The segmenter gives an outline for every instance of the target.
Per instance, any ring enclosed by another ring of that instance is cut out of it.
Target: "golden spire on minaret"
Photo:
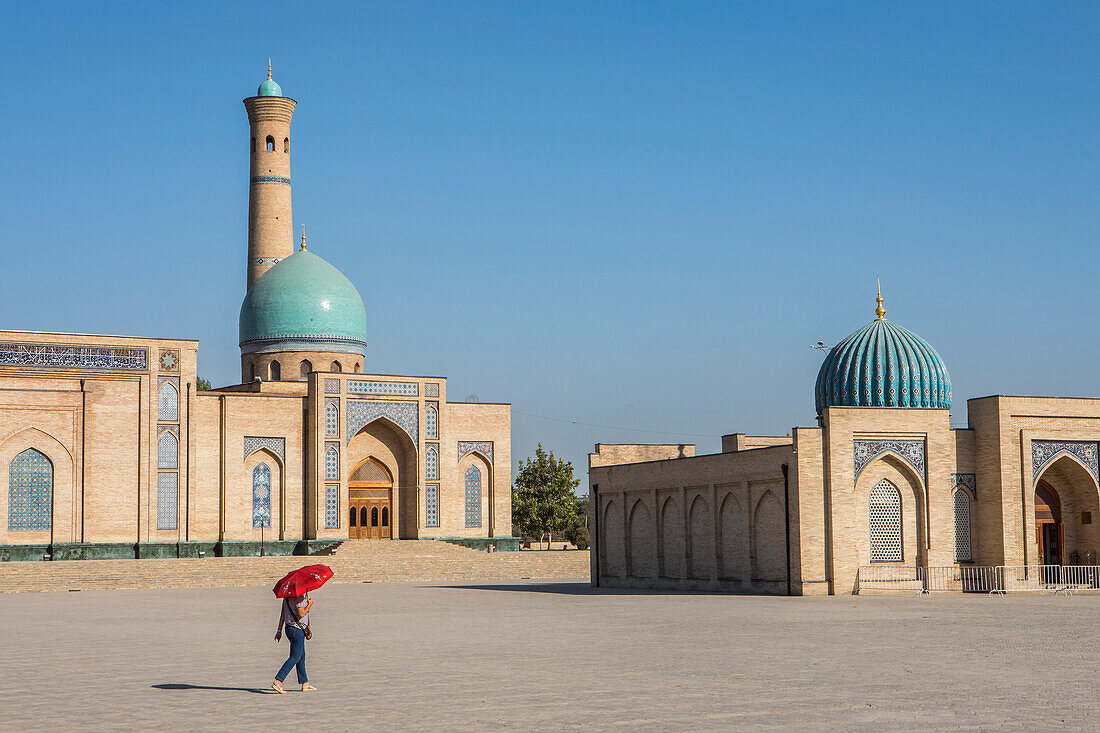
[[[268,75],[267,77],[270,81],[272,78],[272,66],[270,56],[269,58],[268,71]]]
[[[306,251],[307,249],[305,230],[304,224],[302,224],[302,233],[301,240],[300,251]]]
[[[880,279],[876,277],[877,287],[877,299],[876,297],[877,306],[875,312],[878,320],[885,320],[885,310],[883,306],[883,299],[881,293],[881,286]]]

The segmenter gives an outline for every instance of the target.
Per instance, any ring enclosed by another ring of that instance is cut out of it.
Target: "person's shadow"
[[[151,684],[151,688],[166,690],[203,690],[226,691],[236,691],[260,694],[277,694],[274,690],[268,689],[239,687],[208,686],[176,683]]]

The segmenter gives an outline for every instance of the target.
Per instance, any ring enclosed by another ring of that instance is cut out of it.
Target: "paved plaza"
[[[972,595],[786,598],[595,590],[580,582],[450,585],[401,583],[330,585],[315,594],[314,639],[308,646],[308,669],[319,693],[266,694],[265,690],[288,647],[272,641],[278,605],[267,588],[173,589],[0,595],[7,671],[0,696],[6,730],[552,730],[916,729],[949,730],[1039,729],[1053,726],[1094,727],[1100,715],[1097,675],[1099,596],[1018,596],[1003,598]]]

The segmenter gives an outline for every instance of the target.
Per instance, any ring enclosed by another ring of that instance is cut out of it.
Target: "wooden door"
[[[349,477],[349,538],[379,540],[392,538],[392,496],[393,482],[392,475],[377,459],[369,458],[357,465]]]

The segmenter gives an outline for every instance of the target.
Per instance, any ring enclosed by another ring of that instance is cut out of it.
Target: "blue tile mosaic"
[[[252,484],[252,528],[271,528],[271,474],[269,467],[264,463],[260,463],[253,469]]]
[[[265,448],[273,452],[285,465],[285,438],[279,437],[268,437],[246,436],[244,439],[244,458],[261,449]]]
[[[378,381],[369,381],[349,380],[347,386],[347,392],[354,394],[393,396],[419,396],[419,384],[414,382]]]
[[[415,445],[419,445],[419,419],[418,402],[388,402],[361,400],[348,400],[345,406],[345,415],[346,441],[350,441],[357,432],[370,422],[380,417],[386,417],[406,431]]]
[[[35,531],[51,529],[52,523],[51,513],[53,484],[53,466],[49,459],[42,453],[32,448],[28,448],[14,457],[9,465],[8,526],[8,531]]]
[[[157,528],[161,530],[174,530],[178,528],[178,474],[174,472],[159,472],[157,479]]]
[[[438,448],[437,444],[429,444],[426,451],[425,458],[425,479],[434,481],[439,479],[439,465]]]
[[[440,395],[440,387],[439,383],[425,383],[425,396],[438,398]]]
[[[439,484],[426,485],[425,499],[426,519],[426,526],[431,527],[439,527]]]
[[[325,378],[324,383],[324,392],[327,394],[340,394],[340,379],[336,378]]]
[[[425,409],[425,432],[427,438],[438,438],[438,409],[435,403],[428,403]]]
[[[324,419],[325,433],[326,437],[339,437],[339,398],[326,398],[325,403],[325,414]]]
[[[457,453],[459,461],[471,452],[478,452],[484,455],[488,459],[490,463],[494,462],[493,441],[459,441]]]
[[[475,466],[468,466],[465,475],[465,527],[470,528],[482,527],[482,502],[481,498],[482,478],[480,469]]]
[[[897,455],[912,466],[923,481],[926,477],[925,468],[925,445],[923,440],[905,439],[884,439],[864,440],[856,439],[854,443],[854,475],[857,479],[864,467],[874,459],[884,453],[891,452]]]
[[[160,386],[158,394],[158,419],[161,421],[174,422],[178,422],[179,418],[179,393],[175,385],[167,381]]]
[[[328,529],[339,529],[339,485],[327,484],[325,487],[325,527]]]
[[[291,185],[291,180],[289,177],[273,176],[254,176],[250,178],[250,185],[259,184],[270,183],[286,185]]]
[[[159,357],[159,366],[161,371],[176,372],[179,370],[179,351],[172,349],[161,349]]]
[[[1044,468],[1061,455],[1069,454],[1075,457],[1088,468],[1094,478],[1100,481],[1100,470],[1098,470],[1098,454],[1097,443],[1092,441],[1064,441],[1032,440],[1032,452],[1033,480],[1037,480]]]
[[[339,473],[339,454],[338,443],[326,443],[325,462],[325,480],[332,481],[338,481],[340,476]]]
[[[0,348],[0,365],[69,368],[135,370],[147,370],[148,354],[146,348],[106,347],[42,344],[20,343],[1,343]]]

